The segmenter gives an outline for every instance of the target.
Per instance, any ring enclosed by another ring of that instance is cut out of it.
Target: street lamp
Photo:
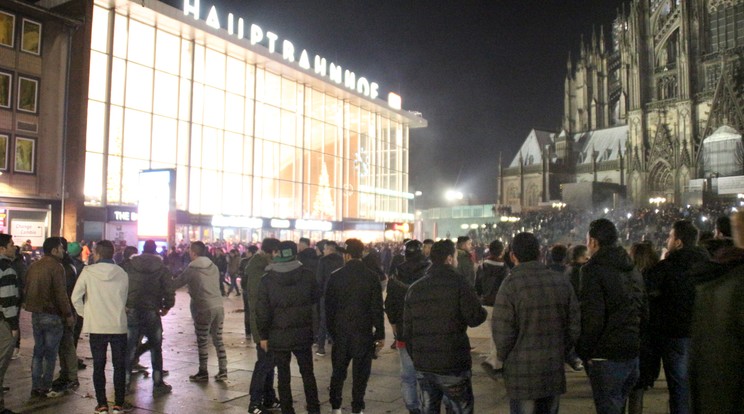
[[[464,197],[463,193],[459,191],[450,189],[445,192],[445,199],[448,201],[458,201],[463,199]]]

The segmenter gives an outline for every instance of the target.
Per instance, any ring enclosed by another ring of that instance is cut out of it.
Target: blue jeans
[[[257,358],[254,368],[249,388],[250,400],[251,405],[261,405],[267,402],[272,402],[276,400],[276,394],[273,388],[274,376],[274,370],[275,366],[273,353],[264,351],[259,344],[256,344]]]
[[[33,351],[32,366],[32,390],[47,390],[51,388],[59,346],[61,340],[63,335],[64,327],[61,316],[52,314],[34,312],[32,315],[32,323],[34,340],[35,342]]]
[[[608,414],[623,414],[626,400],[639,377],[639,358],[632,358],[634,359],[619,361],[607,360],[592,360],[587,363],[585,367],[591,385],[595,406],[597,413]]]
[[[520,400],[510,399],[510,414],[558,414],[560,397],[558,394],[554,396],[546,397],[534,400]]]
[[[162,352],[162,334],[163,332],[161,318],[157,310],[135,309],[128,309],[127,314],[128,331],[127,338],[126,383],[130,382],[131,371],[132,365],[135,359],[137,348],[140,342],[142,336],[146,337],[149,345],[152,368],[152,376],[153,380],[156,384],[162,382],[163,359]]]
[[[440,414],[440,404],[444,403],[447,414],[472,414],[474,411],[474,399],[471,378],[471,371],[470,370],[452,375],[444,375],[418,371],[417,376],[418,382],[422,392],[422,413],[427,414]]]
[[[691,342],[691,338],[677,338],[661,337],[659,340],[659,347],[669,391],[669,405],[671,414],[689,414],[691,410],[691,399],[689,378],[688,373],[689,357]]]
[[[403,348],[399,348],[400,364],[401,390],[406,407],[409,411],[422,409],[419,396],[419,389],[417,381],[417,374],[411,358],[404,346]]]

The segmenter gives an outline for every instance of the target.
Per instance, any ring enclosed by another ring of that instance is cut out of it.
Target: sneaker
[[[248,414],[268,414],[267,412],[263,410],[260,406],[251,404],[248,409]]]
[[[12,355],[11,359],[14,360],[19,358],[20,356],[20,348],[15,348]]]
[[[42,389],[32,389],[30,393],[31,398],[39,398],[46,397],[46,395],[49,391],[50,390]]]
[[[147,371],[148,367],[146,366],[144,366],[139,363],[136,363],[132,365],[131,369],[131,373],[142,373]]]
[[[133,405],[127,402],[125,402],[120,406],[115,404],[112,408],[112,414],[120,414],[126,412],[130,412],[134,409]]]
[[[281,404],[279,400],[274,400],[272,401],[264,402],[263,407],[266,410],[270,410],[279,409],[281,408]]]
[[[576,359],[570,364],[573,371],[578,372],[585,370],[582,362],[580,359]]]
[[[226,370],[222,371],[223,370],[219,371],[217,375],[214,377],[216,381],[220,382],[224,382],[228,380],[228,374]]]
[[[162,376],[164,377],[169,375],[169,370],[162,370]]]
[[[163,381],[161,382],[153,385],[153,394],[156,395],[160,395],[167,394],[172,392],[172,386]]]
[[[200,371],[193,375],[189,376],[189,380],[193,382],[205,382],[209,380],[209,376],[208,372],[199,370]]]
[[[109,409],[108,405],[99,405],[101,406],[97,406],[94,411],[95,414],[100,414],[102,413],[107,414],[109,413]]]
[[[69,381],[67,379],[60,377],[58,377],[58,378],[52,381],[52,388],[55,389],[60,389],[65,387]]]
[[[324,348],[320,348],[316,351],[316,355],[319,356],[325,356],[326,354],[326,352]]]
[[[64,395],[64,390],[51,390],[47,392],[45,396],[48,398],[57,398]]]

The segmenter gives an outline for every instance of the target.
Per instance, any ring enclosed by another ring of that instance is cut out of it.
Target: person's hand
[[[169,312],[169,308],[162,308],[164,309],[160,309],[159,313],[161,317],[162,317],[166,316]]]
[[[11,333],[13,338],[17,339],[19,336],[19,330],[12,330]]]
[[[268,352],[268,340],[261,340],[260,342],[260,346],[264,351]]]

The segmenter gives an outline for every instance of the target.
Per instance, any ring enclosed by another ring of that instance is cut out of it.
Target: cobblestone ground
[[[198,360],[195,338],[189,312],[189,298],[186,290],[178,290],[176,305],[164,319],[164,367],[171,372],[166,379],[173,387],[172,394],[152,397],[152,379],[139,376],[133,383],[135,390],[127,399],[135,406],[134,413],[245,413],[249,402],[248,389],[256,355],[254,344],[246,342],[243,330],[243,307],[241,298],[234,295],[224,300],[226,312],[224,334],[228,357],[229,382],[217,383],[212,379],[207,383],[190,383],[187,376],[197,372]],[[12,361],[5,379],[5,386],[11,389],[6,394],[6,407],[18,412],[46,414],[59,413],[93,413],[95,403],[92,376],[92,361],[87,338],[81,338],[77,355],[85,359],[88,368],[79,372],[80,387],[77,391],[58,398],[30,399],[31,375],[30,367],[33,342],[29,313],[23,311],[21,320],[22,342],[20,358]],[[400,392],[398,353],[386,346],[378,359],[374,361],[366,396],[366,414],[389,413],[406,413]],[[473,381],[476,413],[508,413],[508,401],[502,380],[493,381],[480,370],[481,353],[488,351],[489,322],[468,332],[474,349]],[[575,414],[594,413],[589,384],[584,372],[575,373],[567,369],[568,391],[561,399],[561,412]],[[326,357],[315,357],[314,364],[323,412],[329,414],[328,392],[331,370],[330,351]],[[663,378],[646,396],[646,414],[668,413],[666,384]],[[304,413],[304,398],[298,368],[293,361],[292,386],[297,413]],[[344,388],[344,413],[350,412],[351,374]],[[113,399],[112,373],[109,361],[107,372],[107,388],[110,400]],[[210,374],[217,374],[217,362],[214,349],[210,348]],[[144,354],[141,363],[150,366],[148,354]],[[386,344],[390,344],[392,335],[388,330]]]

